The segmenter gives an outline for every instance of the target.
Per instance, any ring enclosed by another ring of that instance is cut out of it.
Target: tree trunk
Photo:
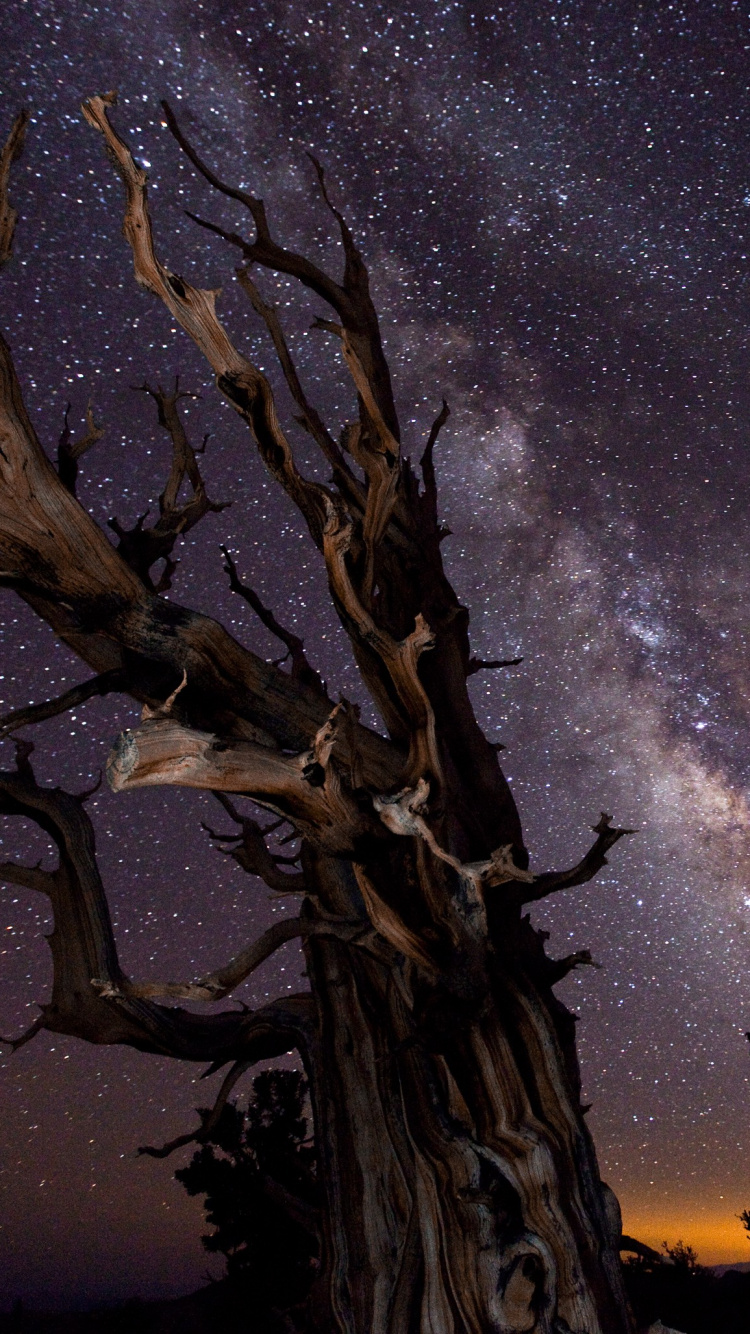
[[[319,1020],[319,1050],[310,1070],[321,1171],[327,1190],[326,1276],[336,1328],[347,1334],[522,1334],[626,1334],[631,1328],[619,1263],[620,1220],[615,1197],[600,1181],[593,1144],[584,1123],[575,1076],[572,1017],[520,969],[497,968],[489,993],[479,998],[468,984],[459,997],[440,987],[419,990],[415,966],[372,956],[355,944],[313,936],[305,948]],[[356,907],[357,883],[338,868],[318,865],[318,900],[329,912]]]

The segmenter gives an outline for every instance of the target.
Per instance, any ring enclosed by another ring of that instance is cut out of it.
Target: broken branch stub
[[[122,732],[107,761],[107,779],[114,793],[139,787],[172,785],[219,791],[241,793],[292,822],[298,830],[322,848],[337,855],[352,854],[362,839],[373,836],[378,823],[362,811],[345,791],[333,765],[329,763],[333,737],[328,735],[332,724],[325,724],[316,736],[311,750],[292,757],[251,742],[225,742],[214,736],[184,726],[166,717],[146,720],[138,729]]]

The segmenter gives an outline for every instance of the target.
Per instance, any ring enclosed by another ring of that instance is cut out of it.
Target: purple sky
[[[21,213],[13,263],[2,276],[2,330],[11,343],[31,415],[48,450],[54,450],[67,401],[79,429],[90,397],[106,435],[84,461],[78,495],[97,520],[131,521],[159,496],[169,456],[150,401],[129,388],[147,377],[201,392],[186,418],[195,441],[211,431],[204,467],[210,496],[233,504],[189,535],[170,596],[214,615],[255,651],[278,657],[278,648],[225,585],[218,544],[228,542],[243,574],[305,641],[332,689],[368,706],[325,598],[319,560],[290,506],[265,477],[242,426],[214,393],[206,367],[154,298],[137,291],[121,233],[121,187],[78,111],[83,95],[120,88],[116,122],[150,170],[152,210],[161,258],[201,286],[223,286],[220,311],[237,342],[271,372],[270,350],[232,275],[236,257],[184,218],[184,207],[244,227],[244,216],[195,180],[160,122],[159,97],[168,96],[203,153],[228,177],[264,196],[279,237],[337,267],[341,259],[303,152],[316,152],[368,258],[409,451],[417,452],[444,394],[453,409],[438,454],[449,572],[472,612],[473,650],[483,657],[525,657],[521,669],[475,677],[477,710],[491,737],[501,739],[536,870],[575,860],[602,808],[641,832],[616,850],[605,875],[536,912],[560,950],[589,947],[604,967],[568,982],[565,997],[579,1009],[582,1067],[604,1176],[622,1197],[627,1228],[648,1240],[685,1238],[708,1260],[750,1258],[736,1213],[750,1206],[748,931],[748,566],[747,133],[747,23],[738,4],[594,2],[356,4],[349,0],[92,5],[6,0],[0,61],[0,133],[24,103],[33,111],[27,148],[14,173],[14,199]],[[134,1148],[187,1130],[217,1082],[194,1087],[199,1071],[123,1049],[96,1049],[45,1034],[0,1064],[0,1307],[18,1296],[42,1306],[187,1291],[218,1265],[200,1249],[201,1209],[171,1178],[182,1160],[135,1159]],[[136,976],[189,976],[225,960],[287,907],[212,849],[199,821],[227,828],[211,797],[164,790],[114,796],[105,789],[89,802],[124,966]],[[12,593],[0,590],[0,713],[55,694],[89,674]],[[43,903],[10,885],[1,894],[0,1033],[20,1034],[49,986]],[[115,695],[33,730],[37,776],[73,788],[86,786],[135,710]],[[261,285],[278,303],[310,395],[336,430],[350,410],[350,390],[324,339],[307,329],[319,307],[268,274]],[[298,983],[299,951],[292,942],[241,993],[250,1004]],[[0,831],[1,856],[48,855],[37,832],[7,819]],[[310,472],[316,466],[302,437],[294,443]]]

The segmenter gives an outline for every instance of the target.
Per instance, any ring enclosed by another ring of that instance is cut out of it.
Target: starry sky
[[[270,349],[232,274],[237,257],[184,216],[185,207],[235,228],[246,216],[195,178],[162,124],[158,99],[168,97],[189,134],[225,177],[264,197],[278,238],[337,269],[342,259],[304,153],[315,151],[367,257],[409,453],[417,455],[443,395],[452,405],[438,457],[448,571],[472,612],[472,651],[486,658],[524,656],[520,668],[473,677],[477,713],[504,755],[537,871],[574,863],[602,809],[636,830],[596,880],[534,910],[558,953],[588,947],[602,967],[567,980],[561,994],[578,1012],[585,1095],[605,1177],[621,1197],[626,1230],[650,1242],[688,1240],[706,1262],[750,1260],[750,1245],[735,1215],[750,1204],[749,1052],[742,1033],[750,1026],[749,608],[747,259],[750,186],[747,77],[750,24],[733,0],[474,0],[416,0],[399,7],[374,0],[221,0],[82,4],[79,0],[5,0],[0,72],[0,133],[23,104],[33,113],[26,153],[15,170],[13,198],[21,214],[13,263],[2,276],[1,317],[40,439],[53,452],[67,405],[80,432],[89,399],[106,434],[83,462],[78,496],[97,520],[131,522],[159,497],[169,456],[151,401],[131,386],[181,375],[192,440],[211,432],[203,465],[210,497],[232,507],[207,517],[182,545],[171,597],[215,616],[258,653],[278,657],[278,646],[227,588],[218,545],[227,541],[243,574],[305,642],[332,690],[368,705],[326,599],[320,563],[296,515],[266,479],[241,424],[217,397],[204,364],[158,302],[137,290],[121,231],[121,187],[78,111],[82,97],[118,87],[117,123],[150,173],[151,206],[161,259],[198,285],[223,288],[219,311],[239,345],[273,376]],[[44,1034],[12,1057],[0,1050],[0,1305],[17,1297],[49,1307],[188,1292],[219,1267],[200,1249],[201,1209],[171,1178],[177,1162],[134,1157],[135,1149],[190,1129],[217,1082],[196,1087],[198,1070],[123,1049],[97,1049]],[[212,847],[199,822],[228,827],[214,799],[199,793],[152,790],[116,796],[102,789],[89,803],[124,966],[134,977],[192,976],[220,963],[295,903],[276,900]],[[0,590],[0,712],[57,694],[89,674],[13,594]],[[44,903],[11,885],[1,890],[0,1033],[17,1036],[33,1018],[49,984]],[[79,790],[98,774],[114,735],[136,717],[128,700],[112,696],[33,729],[38,777]],[[278,305],[309,394],[336,430],[350,411],[350,387],[310,319],[324,311],[271,274],[260,285]],[[299,949],[291,941],[239,993],[250,1005],[300,983]],[[50,857],[38,831],[8,819],[0,832],[0,857]],[[324,475],[300,433],[294,447],[310,474]]]

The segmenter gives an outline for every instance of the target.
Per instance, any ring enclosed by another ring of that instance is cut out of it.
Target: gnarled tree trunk
[[[621,1230],[616,1202],[599,1180],[595,1154],[580,1111],[570,1018],[517,958],[494,959],[488,986],[464,975],[455,989],[440,981],[426,986],[415,969],[395,969],[338,940],[315,938],[307,946],[313,992],[318,1001],[321,1053],[313,1069],[316,1127],[326,1162],[330,1228],[328,1258],[334,1307],[343,1329],[391,1334],[400,1331],[626,1331],[617,1252]],[[335,875],[336,894],[356,904],[356,884],[343,885],[340,872]],[[321,902],[328,878],[321,867]]]
[[[291,672],[261,661],[212,620],[164,601],[175,538],[212,507],[180,421],[177,395],[150,389],[173,443],[174,464],[153,529],[121,530],[116,551],[74,498],[77,460],[95,439],[95,426],[78,446],[63,437],[57,473],[34,437],[6,345],[0,344],[0,574],[97,673],[61,698],[0,719],[4,734],[111,690],[126,691],[143,704],[142,726],[121,736],[107,768],[113,790],[168,783],[214,790],[238,826],[234,858],[275,888],[302,894],[302,910],[207,976],[188,982],[133,982],[120,969],[83,800],[37,786],[24,744],[14,773],[0,775],[0,812],[35,819],[57,843],[61,861],[53,873],[6,863],[0,875],[50,895],[55,913],[53,997],[35,1026],[229,1067],[215,1110],[191,1138],[205,1138],[238,1078],[253,1062],[297,1046],[310,1076],[322,1191],[320,1273],[309,1304],[308,1326],[347,1334],[627,1334],[632,1328],[619,1274],[617,1202],[601,1181],[582,1113],[572,1017],[554,995],[553,985],[588,954],[552,961],[523,909],[528,903],[592,877],[621,833],[602,816],[589,852],[569,871],[531,876],[516,808],[496,756],[473,716],[466,679],[487,664],[470,657],[467,617],[442,569],[433,451],[447,406],[432,427],[419,481],[400,451],[397,415],[364,264],[315,164],[323,197],[339,224],[346,262],[341,283],[272,239],[262,202],[217,180],[165,112],[179,144],[205,178],[251,212],[256,234],[252,242],[208,224],[243,251],[242,284],[268,329],[302,421],[333,468],[330,486],[306,480],[298,470],[265,377],[233,346],[215,314],[213,297],[172,274],[154,253],[146,200],[146,177],[109,121],[112,95],[85,103],[84,116],[101,135],[126,188],[125,226],[138,282],[157,295],[208,358],[220,390],[249,426],[271,474],[297,504],[325,563],[332,598],[388,735],[367,730],[350,704],[333,705],[300,644],[241,582],[229,553],[226,568],[234,587],[289,649]],[[274,310],[265,304],[248,271],[252,263],[294,276],[332,307],[337,320],[319,322],[339,343],[356,391],[357,416],[335,440],[305,396]],[[292,935],[304,941],[311,991],[246,1014],[191,1015],[156,999],[220,1000]],[[301,838],[299,863],[270,850],[261,827],[235,804],[239,794],[269,809]],[[19,118],[0,168],[0,259],[9,257],[14,218],[4,191],[26,124]],[[193,487],[191,502],[177,504],[184,477]]]

